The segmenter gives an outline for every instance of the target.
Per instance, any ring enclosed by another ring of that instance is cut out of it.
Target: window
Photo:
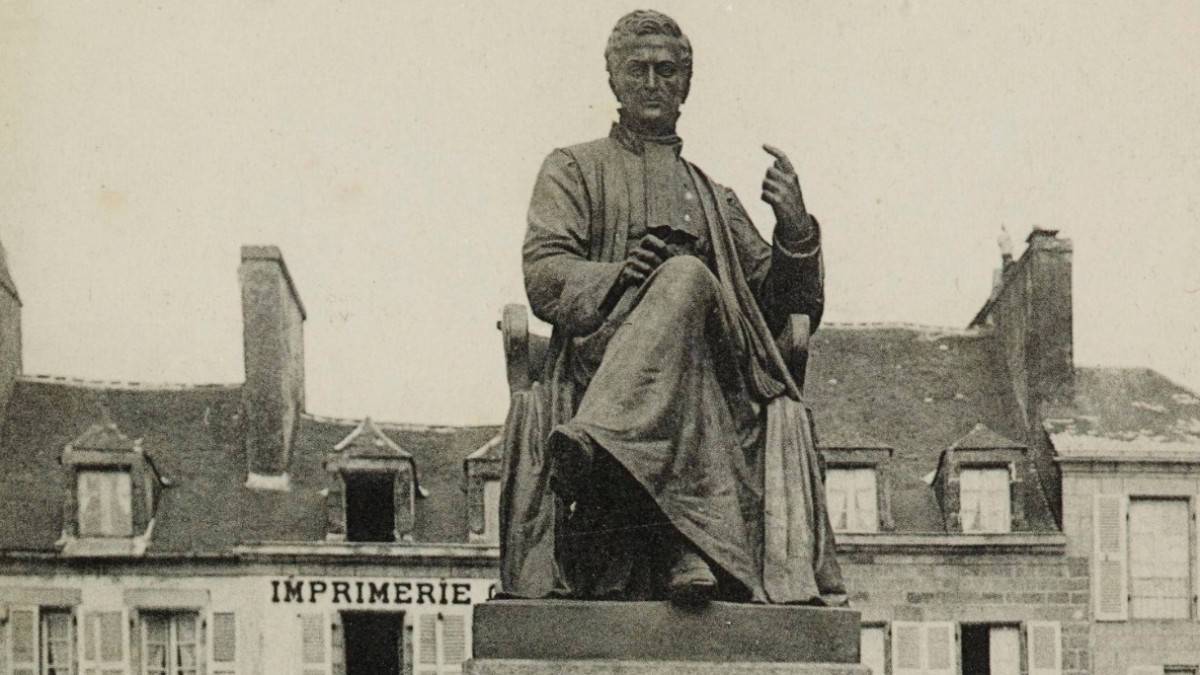
[[[980,675],[1020,675],[1021,670],[1020,657],[1020,636],[1018,626],[972,625],[962,625],[961,630],[961,654],[962,672]]]
[[[501,485],[500,480],[485,480],[484,485],[484,534],[483,541],[494,544],[499,543],[500,517],[499,513],[500,507]]]
[[[123,470],[80,470],[77,476],[77,493],[79,514],[79,535],[85,537],[132,537],[132,520],[131,481],[130,472]]]
[[[1008,468],[997,467],[995,468],[962,468],[960,478],[960,514],[963,533],[1002,533],[1011,531],[1011,515],[1009,473]]]
[[[1129,610],[1134,618],[1174,619],[1186,619],[1190,617],[1191,594],[1190,563],[1190,524],[1189,503],[1187,499],[1153,499],[1133,498],[1128,504]]]
[[[346,675],[400,675],[403,669],[403,613],[371,611],[367,612],[341,612],[341,620],[344,637],[341,643],[343,654],[333,654],[334,662],[343,661]],[[331,640],[335,653],[338,648],[337,641]]]
[[[876,473],[873,468],[830,468],[826,474],[826,494],[831,524],[835,532],[878,532],[878,520]]]
[[[142,615],[143,675],[201,675],[199,660],[201,651],[198,613],[192,612],[174,612],[170,613],[148,612]]]
[[[71,675],[73,671],[74,644],[73,627],[73,618],[70,610],[42,610],[41,615],[41,672],[47,675]]]
[[[395,489],[395,474],[388,472],[361,471],[344,473],[346,516],[346,538],[352,542],[394,542],[396,538]]]
[[[75,618],[71,609],[59,607],[15,606],[9,608],[7,621],[0,625],[0,671],[14,675],[73,675],[77,672]],[[6,660],[9,665],[5,669],[4,664]]]

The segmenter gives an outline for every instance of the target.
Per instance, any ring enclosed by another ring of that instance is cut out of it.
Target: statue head
[[[668,133],[672,131],[680,109],[688,95],[692,70],[692,54],[690,42],[673,19],[661,13],[650,10],[636,10],[619,19],[608,40],[605,54],[610,86],[621,106],[624,120],[634,126],[653,133]]]

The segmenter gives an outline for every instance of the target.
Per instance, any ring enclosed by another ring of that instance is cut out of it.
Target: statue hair
[[[672,18],[662,13],[652,10],[635,10],[620,18],[609,37],[605,51],[606,68],[612,73],[614,56],[625,42],[637,37],[647,35],[660,35],[676,39],[679,46],[680,62],[689,78],[692,72],[692,49],[688,38]]]

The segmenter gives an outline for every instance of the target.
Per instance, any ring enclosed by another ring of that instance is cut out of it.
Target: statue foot
[[[700,605],[712,600],[715,595],[717,587],[717,580],[707,562],[688,545],[680,554],[670,573],[669,591],[672,602],[679,605]]]

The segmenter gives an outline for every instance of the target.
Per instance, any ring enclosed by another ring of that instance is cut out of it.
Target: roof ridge
[[[17,381],[22,382],[44,384],[55,384],[80,388],[97,389],[148,391],[176,391],[193,390],[236,389],[241,387],[242,383],[189,383],[153,382],[90,379],[46,374],[22,374],[18,376]]]
[[[878,321],[852,322],[835,322],[825,321],[821,323],[821,329],[848,330],[865,329],[876,330],[899,329],[925,333],[973,337],[990,335],[994,332],[990,327],[982,326],[971,327],[951,326],[944,326],[906,322],[882,322]]]
[[[502,427],[503,423],[454,425],[448,424],[429,424],[379,421],[371,418],[372,424],[385,431],[422,431],[446,433],[469,429],[482,429]],[[357,426],[361,424],[365,418],[351,418],[316,414],[308,411],[301,412],[302,418],[319,423]]]

